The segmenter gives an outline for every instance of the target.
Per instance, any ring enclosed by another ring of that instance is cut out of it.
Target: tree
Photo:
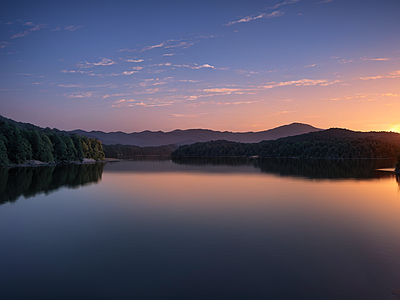
[[[0,166],[5,166],[9,162],[8,160],[6,144],[6,140],[3,134],[1,132],[0,135]]]

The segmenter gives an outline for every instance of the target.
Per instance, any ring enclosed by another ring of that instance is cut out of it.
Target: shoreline
[[[26,167],[36,167],[53,166],[65,164],[92,164],[101,162],[104,163],[108,161],[106,160],[101,160],[97,161],[93,159],[89,159],[85,158],[81,161],[77,161],[57,162],[44,162],[36,160],[29,160],[22,164],[10,164],[2,167],[5,168]]]

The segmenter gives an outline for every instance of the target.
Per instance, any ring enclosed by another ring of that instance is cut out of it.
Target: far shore
[[[10,164],[5,166],[6,168],[21,167],[32,167],[49,166],[53,166],[63,164],[92,164],[100,162],[105,162],[110,160],[101,160],[97,161],[93,159],[84,158],[82,161],[78,161],[60,162],[44,162],[36,160],[29,160],[22,164]]]

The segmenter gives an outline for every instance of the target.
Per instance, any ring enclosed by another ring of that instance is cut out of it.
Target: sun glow
[[[400,133],[400,124],[396,124],[398,125],[393,125],[391,129],[390,130],[390,131]]]

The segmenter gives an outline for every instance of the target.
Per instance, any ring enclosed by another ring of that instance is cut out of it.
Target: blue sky
[[[287,0],[283,1],[204,1],[191,3],[187,1],[115,1],[111,2],[97,1],[15,1],[5,4],[0,14],[0,114],[6,117],[39,125],[69,130],[76,129],[114,131],[171,130],[175,129],[200,128],[236,131],[258,131],[293,122],[304,122],[321,128],[344,127],[356,130],[400,130],[398,113],[400,109],[400,1]]]

